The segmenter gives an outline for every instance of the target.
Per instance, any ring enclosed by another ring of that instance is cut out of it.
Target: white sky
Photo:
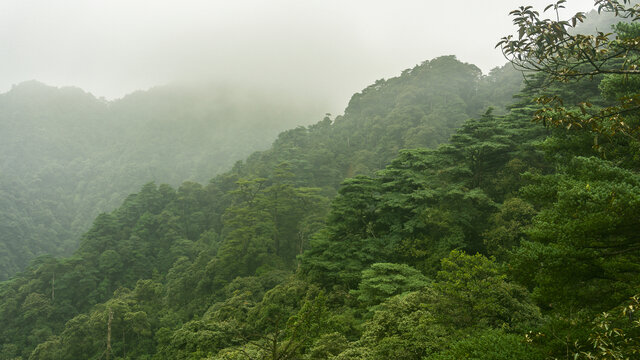
[[[463,61],[476,64],[485,72],[505,62],[495,44],[514,29],[508,12],[521,5],[533,5],[540,10],[552,0],[460,0],[456,1],[408,0],[147,0],[0,0],[0,93],[9,90],[13,84],[33,79],[57,86],[73,85],[109,99],[120,97],[132,91],[183,79],[198,79],[273,87],[324,98],[336,112],[341,112],[351,95],[378,79],[395,76],[405,69],[437,56],[453,54]],[[568,0],[566,15],[593,8],[593,0]]]

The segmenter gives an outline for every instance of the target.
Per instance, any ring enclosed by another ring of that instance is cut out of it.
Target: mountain
[[[146,184],[137,194],[131,194],[117,210],[98,216],[90,230],[83,235],[79,249],[66,259],[40,257],[24,273],[1,285],[3,331],[3,356],[40,353],[50,337],[56,342],[67,321],[111,299],[115,289],[136,287],[141,279],[156,279],[147,286],[166,286],[167,295],[161,296],[178,316],[165,324],[171,330],[193,316],[201,316],[212,301],[224,300],[238,277],[259,276],[255,297],[282,281],[299,265],[295,256],[309,247],[310,236],[323,226],[328,203],[347,176],[371,175],[396,157],[400,149],[408,147],[434,147],[444,142],[468,118],[481,115],[492,104],[501,114],[512,95],[503,89],[518,89],[522,79],[505,67],[483,77],[478,68],[449,56],[425,62],[403,72],[399,77],[378,81],[353,97],[344,113],[332,120],[329,116],[315,124],[282,132],[268,150],[253,153],[243,162],[238,162],[230,171],[214,177],[206,186],[186,181],[176,190],[167,185]],[[217,95],[216,101],[203,102],[194,94],[163,88],[131,95],[108,104],[76,89],[55,89],[36,84],[25,84],[4,95],[24,100],[33,115],[23,116],[14,109],[11,123],[13,134],[41,128],[45,134],[51,126],[56,136],[28,145],[39,148],[64,143],[65,136],[89,137],[84,145],[71,141],[69,150],[63,147],[39,153],[24,150],[26,164],[39,164],[38,177],[43,184],[59,184],[54,191],[57,201],[30,203],[39,209],[49,204],[59,209],[44,214],[85,215],[108,196],[115,201],[129,180],[164,175],[167,180],[204,172],[196,167],[210,158],[213,139],[242,151],[237,143],[251,139],[257,133],[233,134],[246,123],[263,135],[265,130],[254,125],[270,114],[259,107],[221,106],[225,97],[238,98],[225,92]],[[224,114],[232,121],[219,124],[219,130],[202,131],[202,123],[219,118],[210,114]],[[18,94],[38,91],[58,96],[40,96],[40,109]],[[84,103],[57,104],[68,93],[82,96]],[[67,180],[78,171],[95,176],[75,184]],[[53,103],[65,117],[45,111]],[[58,234],[71,250],[74,238]],[[153,344],[141,345],[138,351],[156,351]],[[37,184],[23,180],[18,183],[28,190]],[[73,193],[75,202],[68,202],[65,186]],[[33,306],[28,316],[20,309]],[[92,345],[76,354],[94,351]],[[64,124],[73,124],[67,132],[61,129]],[[50,194],[50,186],[38,191]],[[244,103],[259,103],[254,97]],[[87,145],[93,152],[81,151]]]
[[[640,225],[640,82],[635,80],[640,26],[634,22],[615,26],[619,40],[598,42],[604,52],[586,52],[593,43],[579,36],[580,45],[531,50],[531,44],[543,44],[558,33],[566,39],[570,22],[538,21],[538,13],[525,6],[512,14],[523,29],[518,40],[501,42],[517,59],[545,71],[528,72],[524,87],[510,67],[499,68],[484,77],[475,66],[448,56],[423,62],[396,77],[378,81],[353,96],[344,114],[281,132],[269,149],[255,152],[205,184],[187,180],[177,187],[149,182],[125,198],[117,209],[98,215],[70,257],[40,256],[0,286],[0,359],[120,359],[295,360],[396,359],[408,360],[493,359],[634,359],[640,348],[640,252],[638,232]],[[579,60],[622,48],[630,54],[623,64],[605,58],[600,67]],[[95,114],[89,107],[59,107],[64,113]],[[627,12],[637,18],[640,10],[616,7],[618,17]],[[179,114],[157,104],[169,120]],[[141,110],[132,118],[152,118]]]
[[[0,96],[0,226],[0,279],[5,279],[26,266],[30,260],[41,254],[68,255],[77,248],[80,235],[88,229],[93,219],[101,212],[113,210],[124,200],[125,196],[150,181],[176,185],[186,180],[203,181],[230,168],[234,163],[256,150],[268,147],[280,130],[308,123],[319,113],[316,105],[282,95],[211,85],[171,85],[133,93],[119,100],[105,101],[76,88],[57,88],[31,81],[14,86],[12,90]]]

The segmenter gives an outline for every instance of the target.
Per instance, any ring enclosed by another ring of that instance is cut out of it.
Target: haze
[[[340,113],[351,95],[379,78],[394,76],[418,63],[442,55],[455,54],[460,60],[478,65],[485,72],[506,62],[494,45],[504,35],[514,30],[507,12],[525,3],[541,8],[551,0],[533,1],[493,0],[489,2],[466,0],[454,2],[438,1],[339,1],[335,0],[309,1],[280,0],[270,1],[249,0],[235,1],[142,1],[120,0],[100,1],[90,0],[47,1],[3,0],[0,8],[0,93],[9,90],[13,84],[32,79],[58,86],[78,86],[98,96],[117,98],[132,91],[179,80],[213,81],[286,91],[322,99],[330,111]],[[593,8],[593,0],[570,0],[565,15]]]

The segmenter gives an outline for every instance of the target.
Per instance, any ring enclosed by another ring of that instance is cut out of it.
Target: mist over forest
[[[319,105],[275,93],[262,93],[255,90],[203,84],[173,84],[133,93],[119,100],[105,101],[77,88],[56,88],[34,81],[29,81],[17,85],[0,97],[0,180],[3,205],[0,212],[0,280],[27,266],[29,260],[38,255],[70,255],[77,247],[80,235],[86,232],[94,218],[102,212],[111,211],[120,205],[126,196],[148,182],[177,186],[185,181],[205,182],[255,151],[267,148],[279,132],[323,116]]]
[[[122,2],[21,3],[13,0],[0,5],[0,75],[0,252],[0,360],[154,359],[279,360],[634,359],[640,352],[640,163],[640,4],[624,0],[496,1],[492,9],[475,1],[446,5],[406,0],[392,5],[379,2],[244,2],[225,5],[197,0],[190,4],[131,2],[126,11]]]

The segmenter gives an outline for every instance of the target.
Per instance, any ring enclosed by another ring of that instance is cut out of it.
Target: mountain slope
[[[0,95],[0,191],[2,195],[0,207],[0,280],[25,267],[30,259],[40,254],[67,255],[76,249],[80,235],[89,228],[91,222],[100,212],[112,210],[122,202],[125,196],[149,181],[176,185],[185,180],[203,181],[231,167],[235,162],[256,150],[267,147],[280,130],[312,120],[316,105],[302,102],[296,103],[286,96],[239,89],[204,86],[172,85],[135,93],[118,100],[106,102],[75,88],[54,88],[32,81],[15,86],[10,92]]]
[[[327,196],[333,196],[344,178],[359,173],[371,174],[397,155],[398,149],[408,146],[434,146],[446,140],[451,132],[467,118],[483,110],[486,105],[507,103],[507,99],[495,96],[497,83],[481,75],[475,66],[461,63],[453,57],[444,57],[425,62],[393,79],[379,81],[353,97],[344,114],[333,121],[328,118],[314,125],[283,132],[269,150],[255,153],[227,173],[217,176],[206,186],[186,182],[176,190],[168,186],[145,185],[140,192],[128,197],[122,206],[114,212],[97,217],[91,230],[84,235],[80,248],[73,257],[65,259],[41,258],[23,274],[3,284],[0,290],[1,318],[7,326],[3,331],[3,356],[22,354],[26,357],[38,344],[56,346],[62,339],[44,343],[51,335],[63,333],[66,321],[107,301],[120,301],[112,297],[115,289],[136,287],[139,279],[156,279],[148,286],[164,288],[161,298],[176,316],[154,325],[173,329],[194,316],[201,316],[212,302],[224,300],[232,291],[237,277],[258,277],[255,297],[281,282],[297,265],[295,256],[309,247],[309,236],[321,228],[327,209]],[[519,79],[515,77],[511,86],[517,87]],[[96,346],[87,344],[87,354]],[[35,353],[43,354],[41,346]],[[41,333],[42,325],[49,329]]]

